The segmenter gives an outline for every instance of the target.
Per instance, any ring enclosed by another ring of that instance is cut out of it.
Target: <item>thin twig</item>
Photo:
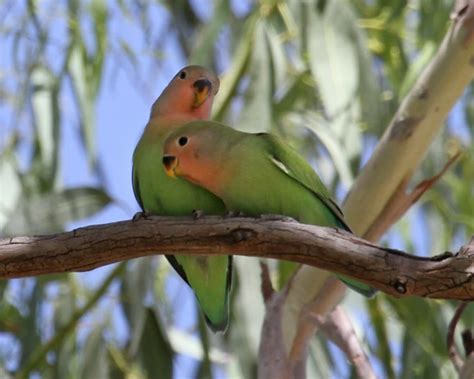
[[[460,373],[464,364],[464,362],[460,356],[456,348],[454,341],[455,330],[458,322],[468,303],[466,302],[461,302],[458,306],[451,321],[449,325],[447,337],[447,347],[449,356],[457,372]]]
[[[270,276],[270,274],[268,266],[266,263],[261,261],[260,263],[261,271],[261,289],[263,298],[265,304],[269,300],[274,293],[275,291],[273,288]]]
[[[412,205],[418,201],[420,197],[436,183],[459,158],[463,153],[458,152],[451,157],[440,171],[436,175],[422,181],[411,191],[407,192],[408,179],[403,180],[394,192],[392,196],[388,201],[386,205],[382,211],[366,233],[364,234],[364,238],[371,241],[378,241],[384,233],[396,222],[403,216]]]
[[[321,292],[329,295],[323,298],[319,298],[307,304],[303,309],[300,316],[297,333],[293,340],[291,350],[289,356],[289,361],[292,366],[303,365],[305,364],[309,342],[320,325],[324,323],[325,315],[331,313],[336,306],[341,300],[344,295],[346,289],[345,285],[333,276],[325,282]],[[332,302],[326,302],[329,298]]]
[[[358,378],[371,379],[375,379],[376,377],[375,373],[370,363],[368,358],[363,349],[356,334],[351,321],[348,316],[340,306],[337,306],[320,327],[324,334],[344,352],[352,363],[356,370]]]

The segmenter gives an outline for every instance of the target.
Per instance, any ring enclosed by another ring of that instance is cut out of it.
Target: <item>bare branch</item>
[[[31,237],[17,237],[0,240],[0,278],[12,278],[72,271],[85,271],[115,262],[144,256],[160,254],[233,255],[254,256],[292,261],[313,266],[352,277],[395,296],[417,296],[447,299],[474,300],[474,239],[456,254],[446,253],[440,256],[429,258],[418,257],[376,245],[343,231],[302,224],[286,219],[225,218],[213,216],[195,220],[191,218],[157,217],[92,226],[54,235]]]
[[[461,156],[461,152],[458,152],[452,156],[438,174],[419,183],[411,192],[407,193],[406,190],[408,184],[408,180],[404,180],[395,191],[382,211],[373,223],[368,231],[364,234],[364,238],[371,241],[376,241],[396,222],[403,216],[410,207],[418,201],[420,197],[436,183],[457,160]]]
[[[265,262],[261,261],[260,263],[261,271],[261,281],[262,279],[261,287],[262,295],[265,303],[268,303],[267,302],[275,292],[274,288],[273,288],[270,276],[270,274],[268,266]]]
[[[306,364],[307,355],[310,341],[319,327],[326,319],[320,315],[327,315],[342,299],[345,293],[346,289],[345,285],[334,276],[330,276],[324,283],[321,292],[331,296],[319,297],[307,304],[300,313],[297,332],[293,340],[289,357],[290,366],[294,367],[293,371],[297,371],[295,367],[300,367],[300,372],[304,372]]]
[[[457,372],[460,373],[463,367],[464,363],[457,350],[454,341],[455,330],[458,322],[468,303],[462,301],[456,309],[455,313],[449,325],[447,337],[447,341],[448,353],[451,360]]]
[[[471,354],[466,360],[463,367],[461,372],[460,373],[459,379],[472,379],[474,376],[474,354]]]
[[[337,306],[328,316],[325,320],[319,320],[319,322],[324,321],[319,325],[324,334],[333,342],[345,353],[352,363],[356,371],[359,378],[370,379],[368,378],[375,379],[376,377],[375,373],[361,345],[353,327],[350,319],[341,307]]]

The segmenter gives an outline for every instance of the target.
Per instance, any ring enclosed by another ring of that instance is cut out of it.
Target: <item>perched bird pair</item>
[[[224,125],[209,120],[213,99],[219,88],[218,78],[211,72],[199,66],[190,66],[179,71],[153,105],[149,122],[135,150],[133,158],[133,185],[135,196],[143,211],[153,214],[175,216],[190,215],[195,209],[209,215],[220,215],[230,211],[252,216],[267,214],[279,214],[289,216],[303,223],[340,228],[350,231],[339,208],[311,166],[297,153],[280,139],[267,133],[251,134],[237,131]],[[229,296],[232,274],[232,256],[215,257],[167,256],[168,260],[185,281],[192,287],[209,326],[216,331],[227,328],[229,314]],[[367,296],[371,296],[375,292],[367,285],[345,278],[340,278],[350,287]]]

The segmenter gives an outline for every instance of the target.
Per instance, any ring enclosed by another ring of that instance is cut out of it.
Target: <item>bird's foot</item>
[[[244,213],[240,211],[231,210],[227,212],[226,213],[224,216],[226,218],[241,217],[245,217],[245,215]]]
[[[259,216],[260,219],[266,221],[276,221],[293,222],[297,222],[297,220],[291,217],[277,214],[263,214]]]
[[[147,219],[152,215],[148,212],[144,211],[140,211],[136,213],[135,214],[132,219],[132,221],[136,221],[144,219]]]
[[[194,220],[200,219],[200,218],[204,216],[204,211],[202,210],[193,210],[192,212],[192,216]]]

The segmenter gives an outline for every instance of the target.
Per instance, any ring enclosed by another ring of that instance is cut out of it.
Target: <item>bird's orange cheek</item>
[[[202,182],[202,171],[201,162],[197,159],[191,154],[191,156],[185,155],[181,156],[179,160],[179,164],[176,168],[176,174],[180,176],[184,177],[188,180],[196,184]]]
[[[193,165],[189,160],[187,157],[181,157],[180,161],[179,159],[179,164],[176,168],[176,172],[178,175],[185,176],[188,178],[192,178],[193,176]]]

